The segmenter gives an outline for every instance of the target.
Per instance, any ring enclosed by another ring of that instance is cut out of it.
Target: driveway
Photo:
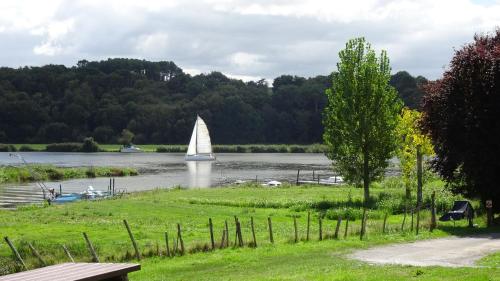
[[[421,266],[425,266],[468,267],[475,266],[475,262],[484,256],[495,252],[500,251],[500,233],[492,233],[494,234],[472,236],[443,238],[420,241],[409,243],[399,244],[377,247],[365,250],[356,251],[351,256],[352,258],[375,264],[395,264]]]

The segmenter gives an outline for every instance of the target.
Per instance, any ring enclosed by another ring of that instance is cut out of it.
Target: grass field
[[[27,242],[32,242],[48,263],[68,261],[60,245],[65,243],[77,261],[91,261],[81,233],[86,232],[97,250],[101,261],[133,261],[133,250],[122,220],[128,220],[143,256],[141,272],[131,274],[130,280],[366,280],[500,280],[500,269],[480,268],[451,269],[435,267],[423,268],[403,266],[373,266],[350,260],[345,256],[353,250],[380,244],[438,237],[470,231],[465,228],[466,222],[458,222],[455,228],[447,224],[431,233],[427,230],[429,218],[427,211],[422,216],[422,230],[418,236],[409,231],[409,217],[404,231],[401,231],[402,216],[397,209],[385,209],[387,204],[376,204],[368,214],[367,237],[364,241],[359,240],[360,220],[350,220],[347,238],[343,237],[345,222],[341,223],[341,235],[339,239],[331,239],[335,228],[336,216],[329,219],[327,214],[332,212],[343,213],[337,210],[360,210],[357,201],[362,197],[362,190],[349,187],[287,186],[280,188],[267,188],[256,186],[185,190],[181,189],[161,190],[130,194],[123,198],[45,207],[26,207],[13,211],[0,211],[1,235],[10,237],[31,268],[40,266],[27,247]],[[246,245],[251,241],[250,217],[254,218],[257,244],[258,248],[244,247],[202,252],[209,248],[208,218],[213,218],[215,240],[220,242],[225,219],[229,225],[229,241],[234,244],[234,216],[238,216],[242,226],[242,235]],[[170,240],[175,236],[177,223],[181,224],[183,239],[189,254],[172,258],[160,257],[165,251],[164,231],[169,232]],[[389,188],[385,182],[372,189],[373,198],[398,201],[404,190]],[[6,244],[0,243],[0,273],[12,272],[18,269]],[[382,219],[379,215],[387,211],[393,213],[388,218],[387,234],[382,234]],[[267,223],[268,216],[272,218],[275,244],[270,244]],[[324,216],[323,229],[325,240],[318,242],[318,219]],[[311,212],[310,241],[305,242],[307,213]],[[294,244],[293,216],[297,217],[299,242]],[[439,188],[439,182],[426,186],[426,198],[432,189]],[[475,221],[483,227],[483,219]],[[383,194],[394,194],[390,198]],[[481,228],[472,231],[485,231]]]

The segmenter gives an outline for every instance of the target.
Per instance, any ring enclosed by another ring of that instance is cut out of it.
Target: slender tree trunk
[[[417,146],[417,208],[420,209],[422,205],[423,198],[422,193],[422,185],[423,187],[422,178],[422,162],[421,145]]]
[[[368,152],[364,148],[363,157],[363,176],[364,196],[364,204],[368,209],[369,200],[370,199],[369,186],[370,184],[369,173]]]
[[[411,188],[409,184],[405,184],[405,194],[406,192],[405,197],[406,201],[409,201],[411,198]]]

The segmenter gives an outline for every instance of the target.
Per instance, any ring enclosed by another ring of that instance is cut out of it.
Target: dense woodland
[[[331,80],[329,76],[318,76],[311,78],[283,75],[275,79],[272,85],[268,85],[265,80],[248,82],[228,78],[219,72],[190,76],[172,62],[154,62],[132,59],[109,59],[98,62],[79,61],[76,66],[50,65],[40,67],[0,68],[0,142],[19,143],[38,143],[80,141],[85,137],[91,136],[100,143],[116,143],[123,129],[128,129],[135,134],[134,143],[188,143],[196,113],[203,117],[208,124],[213,141],[218,144],[263,143],[322,143],[322,111],[326,103],[325,89],[330,86]],[[428,81],[422,77],[413,77],[406,72],[398,72],[392,76],[390,83],[397,89],[400,96],[408,107],[418,108],[422,95],[420,85]]]

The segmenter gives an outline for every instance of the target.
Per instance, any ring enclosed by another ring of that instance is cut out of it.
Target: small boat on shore
[[[120,152],[125,153],[134,153],[141,152],[143,151],[139,148],[131,144],[130,145],[126,145],[122,147],[121,146]]]
[[[211,141],[208,129],[205,123],[201,117],[197,115],[197,119],[194,126],[193,131],[185,158],[186,161],[212,161],[216,159],[212,151]]]

